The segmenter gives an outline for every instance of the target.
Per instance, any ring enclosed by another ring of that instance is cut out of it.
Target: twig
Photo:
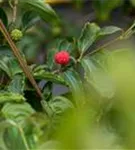
[[[36,90],[38,94],[40,97],[41,98],[42,98],[42,94],[34,78],[33,77],[33,76],[30,71],[28,66],[22,57],[18,49],[12,40],[6,28],[1,19],[0,20],[0,30],[4,36],[11,48],[15,56],[18,60],[21,67],[23,71],[28,78],[31,83]]]
[[[17,10],[18,0],[14,0],[13,9],[13,15],[12,22],[15,23],[17,15]]]
[[[111,45],[116,42],[123,39],[122,36],[120,36],[116,38],[115,39],[110,41],[107,43],[106,43],[103,45],[94,50],[89,53],[88,54],[88,55],[92,55],[92,54],[96,53],[104,48],[109,47],[107,46]]]

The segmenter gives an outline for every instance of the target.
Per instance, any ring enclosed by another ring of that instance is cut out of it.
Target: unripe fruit
[[[60,27],[54,27],[52,30],[53,35],[55,36],[60,35],[62,30],[61,29]]]
[[[56,63],[59,64],[63,65],[67,65],[68,64],[70,60],[70,56],[68,52],[63,50],[64,51],[61,51],[55,54],[54,58]]]
[[[11,31],[11,38],[15,41],[16,41],[20,40],[23,36],[22,30],[21,32],[19,29],[15,29]]]

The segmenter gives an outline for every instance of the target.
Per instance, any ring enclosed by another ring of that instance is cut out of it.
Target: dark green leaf
[[[25,83],[25,79],[24,75],[19,74],[21,75],[18,74],[14,76],[12,80],[8,86],[8,91],[15,93],[23,94],[24,90]]]
[[[53,68],[55,65],[54,61],[54,57],[55,53],[59,50],[57,49],[49,49],[47,56],[47,65],[48,65],[50,69],[54,69]]]
[[[27,11],[23,14],[22,18],[23,28],[26,30],[34,25],[35,25],[35,23],[39,21],[39,18],[35,12],[30,10],[31,11]]]
[[[8,19],[6,13],[3,8],[0,8],[0,18],[3,22],[6,27],[8,24]]]
[[[33,0],[28,0],[30,1],[26,0],[22,0],[20,1],[22,6],[26,9],[31,10],[38,14],[42,19],[48,23],[51,23],[57,25],[55,24],[59,23],[59,21],[58,17],[52,8],[42,0],[37,0],[33,2]]]
[[[58,49],[59,51],[64,50],[70,52],[72,52],[73,46],[72,48],[72,43],[70,43],[70,42],[66,40],[62,40],[59,45]]]
[[[45,84],[45,85],[43,89],[43,95],[46,101],[49,101],[52,95],[52,93],[53,83],[49,81]]]
[[[87,50],[88,50],[89,47],[94,43],[97,38],[98,35],[100,31],[100,27],[94,23],[86,23],[83,29],[80,37],[78,43],[78,48],[81,54],[82,53],[83,53]]]
[[[0,49],[0,55],[4,55],[5,57],[5,55],[9,56],[13,56],[12,52],[8,46],[2,46],[1,44]]]

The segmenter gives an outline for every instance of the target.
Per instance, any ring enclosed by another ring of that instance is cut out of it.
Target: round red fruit
[[[67,65],[68,64],[70,60],[70,56],[68,52],[66,51],[61,51],[57,53],[56,53],[54,58],[56,63],[59,64],[63,65]]]

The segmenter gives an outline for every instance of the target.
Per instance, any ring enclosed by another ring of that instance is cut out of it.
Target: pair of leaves
[[[86,23],[83,29],[80,37],[78,41],[78,47],[80,54],[81,54],[85,53],[88,49],[95,41],[101,37],[115,33],[122,30],[121,29],[121,28],[114,26],[109,26],[102,28],[100,28],[97,24],[93,23]]]

